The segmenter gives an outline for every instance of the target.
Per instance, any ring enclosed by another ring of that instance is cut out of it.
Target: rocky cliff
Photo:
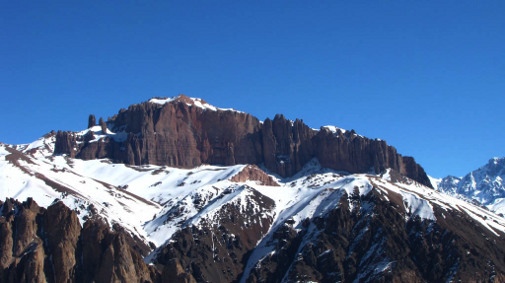
[[[152,282],[159,281],[160,274],[153,268],[145,264],[142,257],[149,250],[143,243],[133,238],[119,227],[111,229],[104,220],[97,218],[88,220],[82,229],[75,212],[58,201],[46,209],[40,207],[31,199],[21,203],[9,198],[1,206],[0,223],[0,278],[2,282]]]
[[[107,121],[110,132],[102,126],[98,133],[90,130],[84,135],[68,132],[60,132],[56,134],[55,154],[64,154],[86,160],[98,158],[108,158],[116,162],[139,165],[144,164],[153,164],[184,168],[191,168],[204,164],[222,165],[249,164],[263,165],[269,170],[283,177],[292,176],[313,158],[317,158],[326,167],[351,173],[382,172],[387,168],[393,169],[410,178],[430,187],[431,184],[423,168],[410,157],[404,157],[397,153],[396,149],[381,140],[364,138],[353,131],[331,131],[325,127],[314,131],[300,120],[290,121],[282,115],[276,115],[273,120],[267,118],[263,123],[248,113],[216,108],[199,99],[193,99],[182,95],[173,99],[155,99],[128,107]],[[95,119],[88,119],[91,124]]]

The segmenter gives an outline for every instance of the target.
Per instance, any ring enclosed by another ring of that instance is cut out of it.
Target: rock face
[[[46,209],[40,207],[31,199],[21,203],[8,198],[1,206],[0,227],[0,274],[1,282],[158,282],[159,274],[156,270],[146,265],[143,261],[142,255],[147,249],[140,241],[136,241],[120,229],[113,231],[102,219],[92,219],[87,221],[82,229],[75,212],[66,207],[63,203],[57,202]]]
[[[342,197],[339,207],[324,216],[306,220],[302,229],[295,229],[289,225],[280,226],[275,233],[274,240],[275,250],[254,267],[246,282],[280,282],[280,277],[289,282],[451,282],[500,282],[504,279],[505,265],[501,257],[504,250],[503,245],[495,250],[493,244],[479,236],[472,219],[463,214],[446,214],[445,220],[433,222],[414,217],[406,222],[401,209],[401,197],[390,194],[387,202],[380,193],[373,192],[366,196],[352,195]],[[493,237],[491,231],[482,231],[486,237]],[[442,209],[434,213],[444,213]]]
[[[261,213],[270,212],[274,209],[275,202],[271,199],[250,189],[250,195],[240,203],[229,202],[217,211],[213,219],[206,219],[197,226],[187,227],[176,233],[168,244],[160,249],[155,261],[158,264],[164,266],[164,275],[174,274],[169,270],[175,270],[175,266],[182,270],[186,270],[189,274],[183,274],[188,278],[186,282],[191,282],[195,280],[199,282],[238,282],[243,272],[249,256],[263,236],[265,236],[272,224],[273,220],[272,216],[264,217]],[[168,280],[162,282],[173,282]]]
[[[69,132],[58,132],[56,136],[55,154],[64,154],[83,159],[108,158],[116,162],[139,165],[144,164],[166,165],[183,168],[192,168],[203,164],[224,165],[247,164],[263,164],[266,168],[283,177],[292,176],[313,158],[318,158],[323,165],[329,168],[353,173],[380,172],[387,168],[393,169],[410,178],[430,187],[431,183],[423,169],[411,157],[403,157],[384,141],[368,139],[351,132],[332,132],[325,128],[318,130],[311,129],[300,120],[291,121],[278,114],[273,120],[267,119],[262,123],[256,118],[246,113],[215,108],[198,99],[193,99],[182,95],[165,103],[156,103],[154,99],[145,103],[133,105],[121,111],[107,122],[112,131],[121,135],[109,135],[97,142],[90,136],[85,137]]]
[[[235,175],[229,180],[236,182],[256,181],[258,184],[266,186],[279,186],[279,185],[272,177],[268,175],[263,171],[261,169],[254,165],[247,165],[242,171]]]
[[[321,191],[322,197],[316,206],[307,205],[321,213],[306,214],[304,206],[289,210],[298,216],[275,219],[276,213],[283,213],[275,206],[279,203],[246,184],[220,194],[217,199],[228,199],[223,205],[217,207],[193,225],[184,226],[151,254],[152,265],[147,265],[142,258],[150,249],[116,224],[111,228],[99,215],[94,215],[81,227],[75,213],[59,201],[45,209],[40,207],[31,199],[21,203],[9,198],[0,205],[0,282],[276,282],[505,282],[505,234],[502,229],[493,229],[475,218],[478,209],[474,207],[472,211],[454,210],[446,206],[433,203],[433,219],[422,218],[406,205],[403,193],[388,189],[380,190],[379,186],[393,186],[374,176],[369,176],[373,189],[361,194],[358,181],[353,192],[342,189],[328,187]],[[315,183],[326,181],[315,173],[304,177],[308,190],[317,190]],[[202,212],[215,203],[216,199],[199,199],[197,209]]]

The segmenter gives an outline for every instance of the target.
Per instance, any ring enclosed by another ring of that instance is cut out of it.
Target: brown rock
[[[36,219],[37,215],[40,211],[40,207],[29,197],[27,201],[22,203],[18,208],[19,210],[14,220],[13,225],[13,231],[15,231],[13,246],[13,256],[17,257],[21,257],[23,253],[25,253],[27,248],[31,245],[36,237],[37,227]]]
[[[162,277],[162,282],[185,283],[195,283],[197,282],[192,275],[187,273],[183,268],[179,261],[180,260],[174,259],[169,260],[169,261],[165,266]]]
[[[88,129],[96,125],[96,117],[92,114],[90,114],[88,120]]]
[[[82,261],[77,276],[79,282],[153,282],[157,281],[157,272],[144,263],[142,257],[133,247],[132,241],[128,237],[124,231],[116,232],[111,231],[108,225],[100,219],[90,219],[85,224],[82,230],[81,237],[79,242]]]
[[[20,203],[11,199],[7,199],[2,209],[2,215],[0,219],[0,249],[2,253],[0,264],[2,278],[1,282],[46,282],[44,271],[44,254],[43,243],[37,234],[37,218],[43,211],[30,197],[27,201]]]
[[[78,144],[78,138],[67,132],[58,132],[56,136],[55,154],[66,154],[84,159],[109,158],[116,162],[139,165],[144,164],[166,165],[183,168],[191,168],[204,164],[224,165],[247,164],[263,164],[269,170],[283,177],[292,176],[313,158],[318,158],[323,166],[352,173],[380,173],[389,167],[429,187],[432,187],[424,170],[411,157],[403,157],[392,147],[380,140],[373,140],[357,135],[353,131],[335,134],[324,128],[317,131],[310,128],[301,120],[289,121],[282,115],[276,115],[273,120],[267,119],[261,124],[257,118],[243,112],[206,109],[200,107],[191,99],[185,96],[180,96],[176,99],[163,105],[148,102],[132,105],[127,109],[123,109],[109,121],[115,125],[114,132],[125,132],[126,140],[117,140],[109,137],[97,142],[86,142]]]
[[[279,186],[279,185],[272,177],[267,174],[262,170],[255,165],[248,165],[238,173],[231,178],[230,180],[234,182],[236,182],[257,181],[259,185],[270,186]]]
[[[156,259],[157,263],[164,266],[163,278],[167,280],[176,277],[175,274],[181,274],[186,282],[192,282],[192,278],[184,274],[189,273],[198,282],[238,282],[243,271],[248,258],[253,250],[272,225],[273,219],[269,216],[264,216],[256,211],[271,212],[275,206],[275,202],[251,189],[251,194],[241,203],[228,203],[222,206],[216,214],[220,222],[214,223],[215,219],[203,220],[198,227],[193,226],[185,228],[175,234],[167,245],[161,248]]]
[[[0,233],[1,237],[0,242],[0,269],[5,269],[11,264],[12,258],[13,243],[12,228],[13,217],[9,216],[8,212],[12,211],[9,207],[11,200],[7,199],[3,206],[3,210],[0,217]]]
[[[29,199],[22,203],[9,199],[3,204],[0,219],[0,282],[160,282],[160,272],[144,263],[141,253],[148,249],[142,242],[129,236],[126,232],[118,227],[117,231],[113,231],[100,219],[93,219],[86,222],[82,230],[75,212],[66,207],[63,203],[57,202],[46,209],[40,208],[33,200]]]
[[[51,258],[50,264],[58,268],[52,268],[53,276],[47,276],[52,278],[56,282],[71,282],[75,275],[76,255],[76,249],[81,230],[79,221],[75,212],[71,210],[60,201],[48,207],[45,213],[44,222],[44,233],[43,238],[46,239],[46,252]]]
[[[57,154],[65,154],[69,156],[70,157],[75,157],[75,149],[77,146],[77,141],[74,134],[70,132],[64,131],[58,131],[56,134],[55,142],[55,146],[54,153]]]

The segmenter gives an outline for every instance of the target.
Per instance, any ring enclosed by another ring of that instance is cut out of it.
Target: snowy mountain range
[[[489,160],[487,164],[469,173],[462,178],[451,176],[449,176],[439,180],[435,180],[434,184],[437,188],[440,191],[448,194],[474,203],[478,205],[482,205],[490,210],[502,215],[505,215],[505,189],[503,181],[505,178],[505,158],[494,158]]]
[[[68,282],[388,282],[441,282],[483,280],[499,283],[505,281],[505,219],[482,207],[433,189],[421,167],[410,158],[401,156],[383,141],[369,140],[350,131],[321,129],[305,129],[302,123],[279,118],[259,123],[245,113],[215,107],[198,98],[155,99],[119,112],[118,116],[104,125],[96,125],[91,118],[89,128],[77,133],[53,132],[28,145],[0,145],[0,195],[5,200],[0,202],[0,282]],[[493,165],[467,178],[475,184],[487,183],[489,190],[470,193],[483,202],[499,195],[498,176],[502,175],[502,160],[494,160]],[[471,191],[460,179],[453,179],[457,188],[446,188],[454,194]],[[216,124],[205,125],[214,118],[228,129],[215,128]],[[175,145],[175,151],[152,147]],[[451,181],[445,179],[437,186],[441,189]],[[238,129],[233,122],[250,125]],[[164,155],[171,165],[160,164]],[[244,153],[245,145],[256,147]],[[322,147],[328,157],[318,155]],[[242,163],[238,160],[252,160],[257,162]]]

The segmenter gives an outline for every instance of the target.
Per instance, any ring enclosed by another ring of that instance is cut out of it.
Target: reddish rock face
[[[262,123],[255,117],[243,112],[204,108],[196,105],[194,100],[181,96],[163,105],[149,102],[134,105],[122,110],[107,122],[115,133],[122,132],[126,138],[120,141],[110,137],[97,142],[89,137],[77,137],[71,132],[58,132],[56,136],[55,154],[68,154],[82,159],[109,158],[116,162],[139,165],[144,164],[166,165],[183,168],[192,168],[203,164],[224,165],[247,164],[263,164],[266,168],[282,177],[292,176],[313,158],[318,158],[323,166],[352,173],[379,173],[387,168],[391,168],[425,185],[432,187],[423,169],[411,158],[403,157],[397,153],[396,149],[379,140],[373,140],[357,135],[353,131],[344,133],[340,132],[335,133],[323,128],[318,131],[310,128],[300,120],[291,121],[278,114],[273,120],[267,119]]]
[[[231,181],[236,182],[256,181],[258,184],[268,186],[279,186],[279,184],[269,175],[255,165],[249,165],[245,167],[245,168],[230,179]]]
[[[1,207],[0,218],[0,282],[154,282],[159,281],[159,272],[145,264],[140,253],[143,244],[131,238],[128,234],[120,229],[113,230],[103,221],[99,219],[88,220],[82,229],[76,214],[62,203],[58,202],[45,209],[39,207],[31,198],[22,203],[9,198]]]

